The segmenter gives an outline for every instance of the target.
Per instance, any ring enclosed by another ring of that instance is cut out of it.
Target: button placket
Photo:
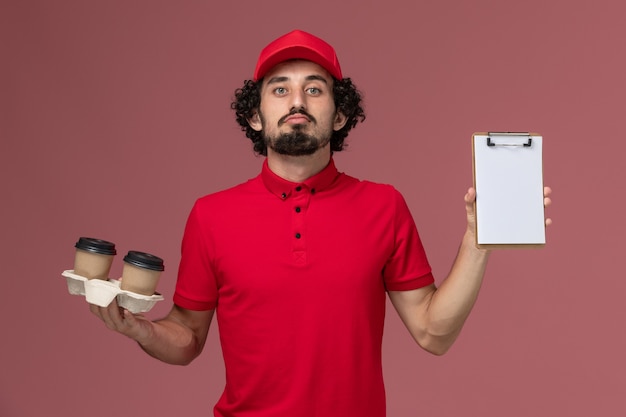
[[[294,253],[294,258],[301,264],[306,257],[304,253],[306,247],[306,230],[305,226],[306,209],[309,203],[310,194],[304,186],[299,185],[294,188],[294,192],[292,192],[290,199],[293,205],[292,219],[292,249]]]

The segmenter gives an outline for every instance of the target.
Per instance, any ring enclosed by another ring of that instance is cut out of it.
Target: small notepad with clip
[[[474,184],[476,191],[476,245],[481,248],[522,248],[542,247],[546,244],[543,184],[543,158],[542,153],[543,137],[535,133],[489,132],[487,133],[475,133],[472,137]]]

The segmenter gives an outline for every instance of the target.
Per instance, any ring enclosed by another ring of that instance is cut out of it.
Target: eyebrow
[[[267,85],[278,83],[285,82],[289,80],[289,77],[283,76],[275,76],[277,77],[273,77],[268,80]],[[317,80],[326,83],[324,84],[328,84],[327,80],[323,76],[314,74],[315,75],[310,75],[305,78],[306,82],[307,81]]]

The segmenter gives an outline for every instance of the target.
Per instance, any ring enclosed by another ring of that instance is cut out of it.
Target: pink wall
[[[188,368],[168,366],[147,357],[130,341],[107,330],[88,310],[83,298],[69,296],[60,272],[72,267],[73,245],[81,234],[115,241],[121,254],[132,248],[163,256],[167,267],[158,288],[168,298],[148,314],[156,319],[170,308],[183,224],[195,198],[255,176],[261,163],[235,124],[229,105],[234,89],[251,76],[259,49],[276,36],[295,28],[311,31],[335,44],[344,70],[364,92],[369,119],[352,133],[348,150],[335,158],[340,169],[358,177],[394,184],[406,197],[420,229],[438,280],[447,274],[464,227],[462,195],[471,182],[470,134],[487,130],[531,130],[544,134],[545,178],[555,191],[546,249],[494,253],[481,296],[457,344],[445,357],[431,357],[416,347],[394,313],[389,315],[384,350],[389,416],[624,416],[626,408],[623,354],[626,350],[623,301],[626,285],[624,274],[624,116],[626,91],[626,7],[622,1],[505,1],[439,2],[392,0],[382,2],[321,0],[307,3],[267,0],[259,2],[141,1],[4,1],[0,7],[1,56],[0,81],[1,253],[4,282],[0,319],[0,416],[206,416],[223,388],[223,369],[214,326],[205,353]],[[118,258],[113,274],[122,270]]]

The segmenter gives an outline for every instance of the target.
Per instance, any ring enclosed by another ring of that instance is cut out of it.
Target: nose
[[[290,108],[295,109],[306,109],[306,96],[304,92],[304,91],[297,89],[292,92],[290,99],[291,97]]]

